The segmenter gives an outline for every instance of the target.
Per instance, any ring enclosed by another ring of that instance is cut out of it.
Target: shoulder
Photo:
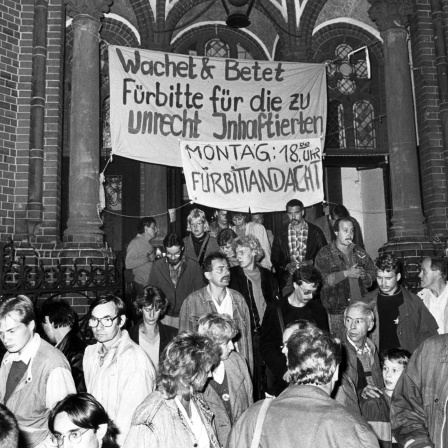
[[[194,271],[200,271],[202,275],[202,270],[198,262],[190,258],[186,258],[185,271],[189,270]]]
[[[189,294],[186,298],[184,302],[192,303],[203,299],[206,293],[207,286],[204,287],[199,289]]]
[[[237,352],[236,351],[232,351],[228,359],[224,361],[224,365],[225,364],[227,369],[227,364],[236,366],[239,370],[240,372],[241,368],[246,368],[247,371],[247,363],[245,359]]]
[[[403,287],[401,287],[401,289],[403,296],[404,302],[410,306],[414,308],[427,309],[423,301],[420,297]]]
[[[154,391],[148,395],[145,399],[137,408],[134,414],[133,418],[132,425],[148,424],[152,422],[156,419],[165,420],[168,416],[168,408],[165,400],[162,395],[159,391]]]
[[[362,301],[367,302],[376,300],[374,301],[376,301],[380,290],[376,289],[375,290],[368,293],[362,297]]]
[[[316,233],[323,233],[320,227],[308,221],[306,221],[308,225],[308,229],[309,233],[310,231]]]
[[[152,273],[158,270],[164,270],[162,269],[167,267],[166,257],[163,257],[154,261],[154,263],[151,272]]]
[[[228,288],[228,290],[231,296],[235,302],[240,302],[246,304],[244,297],[242,294],[235,290],[230,288]]]
[[[169,337],[167,338],[172,338],[178,335],[178,329],[174,327],[164,324],[163,323],[159,321],[158,324],[161,331],[165,332],[165,334]]]
[[[58,367],[65,367],[69,368],[69,364],[66,358],[61,351],[53,346],[47,342],[41,339],[39,348],[36,353],[36,357],[41,357],[45,359],[45,367],[51,370]]]

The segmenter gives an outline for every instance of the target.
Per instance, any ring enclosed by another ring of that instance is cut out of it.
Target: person
[[[372,285],[375,273],[373,262],[367,253],[360,247],[353,243],[354,226],[351,217],[337,219],[334,224],[334,229],[336,236],[336,240],[320,250],[316,257],[315,266],[321,273],[324,281],[321,296],[322,303],[328,314],[330,329],[335,337],[340,337],[344,332],[344,311],[350,302],[358,301],[368,292],[368,288]]]
[[[420,286],[424,289],[417,293],[436,321],[438,326],[438,333],[443,334],[448,332],[448,294],[447,275],[448,273],[446,261],[442,258],[432,257],[426,257],[423,261],[421,267],[421,271],[419,275],[421,282]]]
[[[131,269],[134,277],[134,284],[136,293],[139,294],[146,285],[147,287],[149,275],[155,260],[155,250],[151,243],[152,240],[157,236],[158,230],[155,219],[151,217],[143,217],[139,222],[137,227],[138,233],[136,237],[132,239],[127,248],[125,262],[126,269]]]
[[[210,225],[210,235],[216,238],[221,230],[229,228],[228,215],[228,211],[226,210],[215,210],[212,223]]]
[[[69,447],[90,448],[120,448],[116,441],[118,432],[116,425],[110,419],[104,408],[91,394],[86,393],[71,394],[56,404],[56,406],[51,411],[48,424],[52,435],[52,440],[55,446],[68,448]]]
[[[251,216],[251,222],[263,225],[264,227],[264,214],[262,213],[253,213]],[[272,249],[272,247],[274,236],[272,230],[266,229],[266,230],[268,237],[269,243]]]
[[[238,261],[236,258],[234,249],[233,242],[237,237],[236,233],[230,228],[222,229],[218,234],[217,239],[218,244],[220,248],[220,252],[226,256],[228,260],[230,267],[237,266],[239,265]]]
[[[137,407],[154,388],[155,384],[155,370],[153,364],[142,348],[131,340],[127,331],[122,329],[126,320],[124,303],[121,298],[111,295],[101,296],[93,301],[90,307],[88,324],[92,331],[97,343],[86,348],[83,363],[87,391],[95,397],[104,407],[110,417],[115,423],[119,429],[118,444],[122,444],[130,427],[133,413]]]
[[[390,415],[390,406],[392,395],[397,383],[409,361],[411,354],[406,350],[398,348],[391,348],[382,353],[383,364],[382,373],[385,386],[382,390],[383,393],[378,397],[374,398],[372,397],[361,399],[360,405],[362,414],[372,428],[378,438],[381,448],[398,448],[398,445],[391,432]]]
[[[217,252],[206,257],[203,264],[203,272],[208,285],[190,294],[183,303],[180,313],[179,333],[185,330],[197,331],[199,318],[209,313],[227,314],[233,318],[239,331],[239,336],[236,341],[239,354],[247,361],[251,374],[254,370],[250,319],[249,310],[244,298],[241,294],[236,291],[229,288],[230,278],[230,272],[227,259],[221,253]]]
[[[283,379],[287,369],[286,360],[281,350],[282,342],[282,334],[290,323],[301,320],[308,321],[316,324],[321,330],[328,331],[328,325],[326,312],[312,300],[323,282],[320,273],[312,265],[304,265],[293,272],[293,290],[278,300],[271,301],[268,305],[262,322],[260,334],[260,350],[261,356],[268,369],[268,392],[274,395],[281,393],[288,385]],[[280,321],[280,313],[282,321]]]
[[[307,222],[304,218],[304,207],[302,201],[295,199],[291,199],[286,205],[286,209],[289,221],[278,233],[274,234],[274,241],[272,247],[272,262],[276,272],[279,285],[281,289],[285,286],[290,275],[299,267],[303,264],[314,264],[314,260],[320,249],[328,244],[320,228],[311,223]]]
[[[160,321],[168,308],[169,303],[163,291],[156,287],[148,286],[143,291],[136,299],[135,304],[138,314],[142,316],[142,320],[136,325],[129,329],[129,335],[134,342],[142,347],[151,360],[156,370],[158,369],[160,355],[166,346],[177,334],[178,330],[175,328],[164,324]]]
[[[234,225],[232,228],[238,236],[243,236],[252,235],[258,239],[263,250],[263,254],[260,254],[260,258],[259,263],[264,267],[271,270],[272,266],[271,259],[271,248],[265,227],[261,224],[253,222],[246,222],[248,218],[248,213],[239,211],[231,213],[231,220]]]
[[[377,289],[365,295],[361,300],[367,303],[374,302],[375,306],[374,310],[376,325],[370,336],[374,344],[381,352],[389,348],[398,347],[403,348],[412,353],[423,341],[432,335],[436,335],[438,326],[434,318],[419,297],[399,285],[401,277],[401,264],[397,257],[391,254],[383,254],[375,260],[376,276],[378,285]]]
[[[367,336],[368,332],[373,328],[374,322],[373,303],[369,304],[362,302],[356,302],[349,305],[344,312],[345,332],[341,339],[344,349],[345,356],[341,368],[343,373],[345,373],[349,376],[356,388],[358,395],[364,398],[369,397],[379,397],[382,393],[381,389],[384,387],[377,350],[374,344]]]
[[[211,372],[212,376],[207,383],[204,393],[204,398],[214,415],[218,439],[221,445],[225,446],[231,429],[242,413],[253,403],[252,394],[252,383],[246,362],[234,349],[233,339],[239,333],[235,323],[231,317],[225,314],[209,313],[199,319],[198,333],[209,338],[221,347],[222,352],[220,362]]]
[[[210,235],[210,228],[206,218],[205,214],[202,210],[195,208],[190,213],[187,218],[187,230],[191,233],[186,237],[184,238],[185,252],[186,257],[196,261],[201,265],[205,257],[210,253],[218,251],[219,247],[216,238]]]
[[[378,447],[378,442],[372,430],[360,416],[353,414],[343,406],[332,399],[330,395],[338,377],[341,349],[340,342],[313,326],[303,330],[294,332],[287,341],[288,371],[291,385],[276,398],[270,400],[262,425],[259,446],[266,448],[301,448],[318,447],[345,448]],[[227,448],[249,448],[253,440],[255,427],[261,408],[267,406],[264,399],[249,407],[234,426],[230,434]]]
[[[19,438],[19,429],[17,421],[14,415],[7,407],[0,403],[0,446],[3,448],[18,448]]]
[[[169,302],[169,307],[163,319],[164,324],[177,328],[179,327],[179,313],[183,302],[188,295],[204,286],[203,275],[201,268],[195,260],[185,257],[184,250],[184,242],[177,234],[171,233],[166,236],[163,243],[166,256],[157,260],[155,262],[149,278],[149,285],[160,288],[166,296]]]
[[[74,382],[78,392],[85,392],[86,388],[85,384],[82,364],[86,343],[77,335],[78,325],[78,317],[67,301],[60,299],[59,300],[50,298],[45,301],[41,307],[39,315],[42,327],[49,341],[62,352],[69,362]]]
[[[405,370],[398,381],[393,394],[391,404],[391,419],[392,433],[400,447],[419,448],[444,448],[448,439],[448,428],[446,424],[446,406],[448,399],[448,368],[447,357],[448,333],[428,338],[414,351]]]
[[[136,410],[132,420],[132,425],[125,442],[122,448],[220,448],[213,422],[214,417],[209,408],[199,393],[203,390],[212,369],[220,363],[221,349],[209,338],[189,332],[185,332],[178,335],[165,349],[162,355],[158,379],[157,390],[150,394]]]
[[[49,438],[50,434],[47,425],[50,411],[56,403],[67,395],[76,391],[69,364],[62,352],[43,340],[35,332],[36,322],[33,304],[28,297],[20,295],[4,299],[0,303],[0,338],[7,350],[0,367],[0,403],[4,404],[16,417],[20,430],[20,436],[25,448],[46,448],[50,442]]]

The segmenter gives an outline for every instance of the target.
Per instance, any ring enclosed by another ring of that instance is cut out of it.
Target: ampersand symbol
[[[202,58],[202,62],[201,77],[203,80],[208,79],[208,78],[213,79],[213,76],[212,69],[216,68],[215,67],[214,65],[208,65],[209,59],[210,58]]]

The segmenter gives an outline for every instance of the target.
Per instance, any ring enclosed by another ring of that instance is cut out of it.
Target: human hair
[[[145,231],[145,227],[149,227],[153,224],[157,225],[156,224],[156,222],[154,218],[152,217],[145,217],[141,219],[140,219],[137,226],[137,230],[139,234],[143,234]]]
[[[54,328],[67,327],[73,328],[78,320],[78,316],[66,300],[60,299],[48,298],[42,305],[40,309],[39,316],[39,320],[43,323],[45,323],[45,317],[48,316],[50,322],[53,324]]]
[[[13,297],[5,298],[0,302],[0,320],[5,318],[9,313],[16,312],[20,317],[20,321],[26,325],[30,325],[30,322],[35,321],[35,316],[34,307],[32,302],[27,296],[23,295],[18,295],[17,297]]]
[[[233,222],[234,218],[237,216],[241,216],[244,218],[244,222],[248,222],[248,218],[247,218],[249,214],[247,212],[243,211],[229,211],[228,214],[228,222]]]
[[[354,221],[352,217],[348,216],[345,216],[347,217],[337,218],[333,225],[333,231],[335,232],[339,232],[340,223],[343,222],[351,222],[353,225],[354,228]]]
[[[350,309],[359,309],[362,313],[367,319],[369,323],[373,323],[375,320],[374,312],[375,302],[373,301],[368,303],[359,301],[357,302],[352,303],[345,309],[344,314],[344,320],[345,320]]]
[[[198,322],[199,325],[198,330],[198,334],[208,337],[219,344],[226,343],[234,338],[239,332],[235,322],[228,314],[208,313],[200,318]]]
[[[219,252],[213,252],[206,256],[202,264],[202,269],[204,273],[209,272],[211,272],[213,268],[213,263],[211,263],[215,260],[224,260],[228,262],[227,258],[223,253]]]
[[[199,218],[201,219],[204,224],[204,229],[205,233],[210,231],[210,227],[208,222],[206,218],[205,212],[200,209],[194,208],[190,213],[187,218],[187,231],[191,231],[191,224],[192,220]]]
[[[255,260],[258,261],[263,258],[265,254],[263,249],[259,241],[255,236],[249,234],[247,235],[241,236],[237,238],[233,241],[233,248],[236,253],[236,246],[248,247],[255,252]]]
[[[17,421],[14,415],[7,407],[0,403],[0,446],[3,448],[17,448],[19,439],[19,429]]]
[[[111,294],[107,294],[109,295],[104,295],[97,298],[91,303],[89,313],[90,311],[90,315],[96,307],[100,305],[106,304],[112,302],[115,306],[116,311],[118,316],[124,316],[126,313],[126,307],[124,301],[119,297]]]
[[[341,345],[339,340],[313,326],[305,329],[294,332],[288,340],[287,344],[288,352],[288,368],[291,380],[294,384],[301,385],[311,384],[316,385],[325,385],[330,383],[335,371],[341,360]]]
[[[89,393],[80,393],[76,394],[70,394],[56,404],[50,412],[48,426],[52,433],[56,432],[54,426],[56,416],[62,413],[66,413],[71,422],[80,428],[88,429],[92,429],[96,432],[102,424],[107,424],[107,430],[105,435],[102,440],[102,448],[119,448],[116,439],[119,431],[116,426],[109,417],[103,406]]]
[[[341,218],[350,217],[350,213],[349,212],[345,206],[341,204],[338,204],[334,206],[334,207],[331,211],[331,216],[335,219]]]
[[[217,242],[219,246],[224,246],[229,242],[233,242],[234,239],[237,238],[237,234],[231,229],[229,228],[225,228],[220,231],[217,236]]]
[[[289,323],[285,326],[285,330],[290,329],[294,327],[298,330],[313,329],[313,328],[319,330],[317,326],[311,322],[305,319],[299,319]]]
[[[429,268],[433,271],[439,271],[441,276],[446,280],[447,278],[447,264],[445,260],[445,259],[438,257],[426,257],[429,258],[431,262],[431,267]]]
[[[287,211],[289,207],[300,207],[302,210],[304,207],[304,206],[302,202],[300,200],[296,199],[291,199],[291,200],[287,202],[286,207],[286,211]]]
[[[138,313],[141,313],[142,308],[147,307],[154,307],[155,312],[156,311],[160,310],[160,318],[164,315],[169,305],[169,302],[164,292],[160,288],[152,286],[146,286],[143,290],[137,297],[134,303],[134,305]]]
[[[401,262],[397,257],[389,253],[380,255],[375,261],[374,264],[376,269],[382,271],[386,272],[391,271],[395,272],[395,274],[399,274],[401,271]]]
[[[404,366],[405,367],[408,363],[411,356],[411,353],[407,350],[397,347],[393,347],[395,348],[391,348],[384,350],[381,354],[381,358],[383,362],[387,359],[391,362],[394,362]]]
[[[187,398],[193,393],[197,392],[204,383],[209,371],[215,366],[219,364],[222,351],[220,347],[208,337],[199,335],[189,331],[181,333],[173,339],[171,343],[166,346],[161,356],[157,385],[167,399],[173,398],[177,395],[181,395]]]
[[[182,249],[184,248],[184,244],[183,240],[180,236],[175,233],[170,233],[164,238],[163,243],[164,248],[170,248],[176,246],[180,247]]]
[[[314,284],[317,289],[322,285],[323,280],[321,274],[314,266],[310,265],[303,265],[294,271],[292,277],[293,282],[299,285],[301,285],[303,282],[311,284]]]

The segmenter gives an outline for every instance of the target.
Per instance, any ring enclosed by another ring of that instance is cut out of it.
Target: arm
[[[154,248],[150,245],[149,252],[145,247],[141,247],[136,241],[132,240],[129,244],[126,255],[125,264],[127,269],[132,269],[140,267],[145,265],[149,261],[148,254],[154,254]]]
[[[189,318],[191,310],[190,309],[190,296],[188,296],[184,301],[181,307],[179,318],[179,334],[183,331],[195,331],[195,329],[191,327],[191,322]]]
[[[288,260],[285,257],[282,251],[280,239],[280,236],[276,234],[275,236],[274,234],[274,241],[272,247],[271,257],[271,261],[275,268],[278,269],[285,269],[287,264],[288,264]]]
[[[145,448],[160,448],[165,445],[161,445],[156,435],[152,429],[153,425],[140,424],[136,425],[132,425],[127,435],[124,443],[122,448],[134,448],[138,447]]]
[[[49,375],[46,386],[46,409],[52,409],[56,403],[66,397],[67,395],[76,393],[76,389],[71,373],[68,368],[62,367],[58,367],[53,369]]]
[[[438,334],[438,325],[435,319],[426,306],[420,299],[417,301],[419,309],[419,322],[418,343],[420,344],[428,338],[434,336]]]

